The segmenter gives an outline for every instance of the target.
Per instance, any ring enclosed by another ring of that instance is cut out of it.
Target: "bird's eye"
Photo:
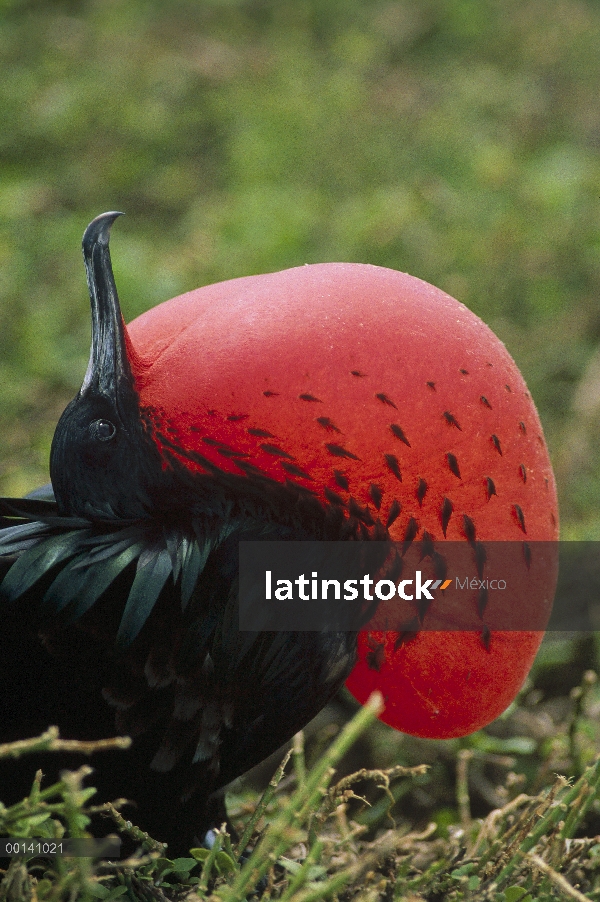
[[[102,441],[109,441],[116,435],[116,428],[113,423],[105,419],[99,419],[90,424],[90,432],[93,438]]]

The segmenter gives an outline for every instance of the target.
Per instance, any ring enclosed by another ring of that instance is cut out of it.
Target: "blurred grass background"
[[[335,260],[368,262],[410,272],[455,295],[483,318],[505,342],[527,379],[541,414],[557,474],[564,538],[600,538],[600,109],[600,3],[591,0],[198,0],[0,0],[0,493],[19,495],[46,481],[49,446],[58,415],[80,385],[88,357],[89,310],[80,250],[81,232],[96,214],[114,208],[126,211],[111,239],[115,274],[127,320],[169,297],[209,282],[312,262]]]

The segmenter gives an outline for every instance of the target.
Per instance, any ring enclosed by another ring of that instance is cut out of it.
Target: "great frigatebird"
[[[538,416],[514,362],[490,330],[466,308],[428,284],[399,272],[354,264],[322,264],[210,286],[160,305],[125,328],[109,260],[109,230],[118,213],[105,213],[84,232],[83,249],[92,307],[92,350],[82,387],[59,421],[51,448],[51,486],[26,499],[1,502],[0,591],[10,649],[2,703],[5,734],[24,728],[14,704],[33,658],[31,635],[43,636],[45,677],[29,672],[30,705],[16,704],[33,731],[56,719],[62,731],[85,739],[125,731],[134,737],[134,751],[98,766],[113,794],[134,798],[140,807],[136,819],[157,838],[179,849],[212,824],[209,797],[281,745],[317,713],[342,684],[356,663],[356,632],[241,633],[236,627],[237,555],[240,540],[357,540],[392,537],[406,550],[413,541],[549,540],[557,537],[556,493]],[[458,735],[497,715],[517,691],[541,637],[520,631],[491,644],[482,615],[482,636],[422,632],[409,644],[363,638],[352,690],[375,680],[385,688],[393,724],[423,735]],[[535,590],[547,600],[554,574]]]

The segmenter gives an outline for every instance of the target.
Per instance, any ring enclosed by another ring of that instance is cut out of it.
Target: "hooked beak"
[[[112,269],[109,247],[109,235],[112,224],[123,213],[117,212],[107,212],[94,219],[84,233],[82,245],[87,281],[90,294],[92,318],[92,338],[90,358],[79,396],[83,397],[88,391],[93,390],[104,395],[118,407],[119,388],[125,383],[131,387],[133,379],[127,355],[126,329],[121,312]]]

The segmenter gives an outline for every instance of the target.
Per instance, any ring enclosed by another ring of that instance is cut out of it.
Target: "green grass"
[[[555,899],[600,899],[600,839],[594,832],[600,823],[600,692],[594,672],[588,672],[567,698],[541,700],[530,685],[501,721],[469,738],[429,744],[394,734],[394,758],[406,762],[344,774],[352,749],[369,737],[388,730],[374,720],[379,701],[376,697],[339,731],[325,752],[307,764],[302,734],[298,736],[261,798],[248,789],[229,798],[229,807],[241,839],[233,839],[219,830],[212,850],[191,849],[188,857],[169,860],[163,847],[124,818],[111,803],[92,804],[94,789],[83,787],[89,768],[63,774],[60,782],[44,789],[37,774],[29,798],[9,808],[0,805],[0,836],[84,837],[92,812],[105,811],[114,829],[138,843],[136,856],[125,861],[58,858],[53,860],[15,858],[0,876],[0,900],[15,902],[86,902],[121,898],[129,902],[210,899],[214,902],[239,902],[260,891],[262,898],[295,902],[369,900],[519,902],[548,902]],[[0,746],[0,757],[62,747],[55,733],[31,741]],[[409,764],[426,748],[430,764]],[[427,817],[417,803],[424,794],[429,796]],[[487,811],[481,811],[481,789],[487,797]],[[90,753],[93,744],[81,744],[80,751]]]

